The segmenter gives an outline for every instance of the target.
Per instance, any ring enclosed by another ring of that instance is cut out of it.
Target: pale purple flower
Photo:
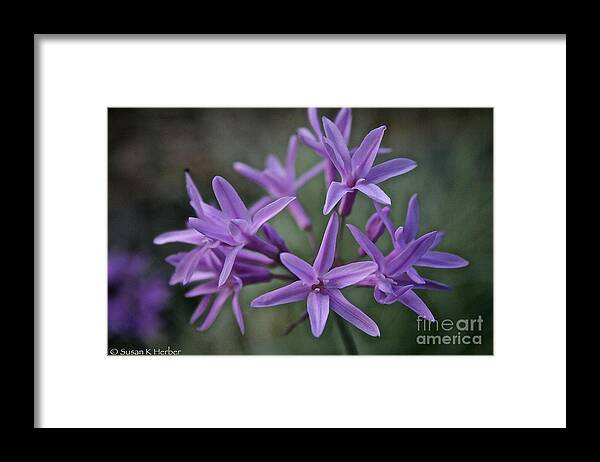
[[[212,266],[207,276],[206,262],[213,258],[213,253],[218,258],[224,259],[227,248],[222,246],[220,241],[209,238],[189,226],[187,229],[166,232],[161,234],[154,239],[155,244],[160,245],[171,243],[180,243],[191,244],[195,246],[192,250],[172,255],[166,260],[175,266],[175,270],[170,280],[170,284],[185,284],[213,276],[214,270]],[[210,205],[204,203],[189,173],[186,170],[185,177],[187,190],[192,208],[196,211],[197,216],[220,216],[221,212]],[[274,260],[262,254],[245,249],[238,251],[237,260],[243,263],[266,266],[274,263]]]
[[[212,180],[213,190],[221,210],[208,206],[203,202],[198,194],[195,200],[197,204],[195,208],[197,217],[188,218],[189,225],[204,236],[220,243],[219,248],[225,256],[222,269],[219,278],[219,285],[224,285],[228,278],[238,254],[244,247],[264,254],[275,259],[280,252],[276,246],[256,236],[259,229],[268,221],[284,209],[296,197],[283,197],[268,204],[251,214],[231,184],[221,177],[217,176]]]
[[[322,141],[323,133],[319,120],[317,108],[308,108],[307,112],[309,121],[313,132],[303,127],[298,130],[298,136],[302,142],[316,153],[325,159],[325,181],[327,186],[333,181],[335,181],[337,176],[335,168],[332,162],[330,161]],[[342,108],[337,114],[335,118],[335,123],[341,133],[342,133],[346,143],[349,143],[352,119],[352,112],[350,108]]]
[[[232,310],[241,333],[245,334],[245,324],[239,300],[239,292],[245,286],[258,283],[269,282],[272,277],[271,272],[263,266],[273,262],[269,259],[259,254],[242,250],[239,254],[228,277],[222,284],[219,280],[219,276],[226,257],[218,247],[205,253],[204,258],[195,264],[195,269],[188,282],[204,281],[187,292],[185,297],[201,297],[199,302],[190,319],[190,324],[195,324],[206,313],[205,317],[197,328],[198,331],[205,331],[211,327],[228,299],[232,297]],[[176,276],[182,266],[186,265],[186,259],[191,252],[183,252],[167,257],[167,261],[176,267],[171,283],[185,283]]]
[[[266,205],[270,200],[296,195],[299,189],[323,170],[324,164],[320,163],[310,169],[299,177],[296,177],[295,165],[297,154],[297,138],[294,134],[289,141],[285,165],[284,166],[274,154],[267,155],[264,171],[260,171],[241,162],[234,162],[234,168],[239,174],[262,187],[270,195],[259,200],[255,207]],[[289,204],[288,210],[300,228],[307,231],[311,228],[311,222],[299,201],[295,200]]]
[[[163,281],[162,277],[149,273],[150,262],[148,256],[137,253],[120,252],[122,253],[110,253],[108,260],[108,327],[110,333],[143,340],[148,340],[158,335],[163,325],[162,312],[166,309],[169,295],[166,285]]]
[[[401,250],[413,242],[414,242],[418,233],[420,224],[420,209],[417,194],[413,194],[409,201],[404,226],[394,230],[393,224],[387,213],[380,213],[384,211],[382,208],[378,212],[392,240],[394,247]],[[451,253],[432,250],[441,243],[444,237],[444,232],[437,232],[436,238],[432,246],[417,262],[415,266],[452,269],[453,268],[460,268],[468,266],[469,262],[460,256]]]
[[[427,320],[434,320],[434,316],[421,298],[417,296],[413,289],[448,290],[448,286],[442,283],[421,277],[414,266],[441,268],[460,268],[468,265],[468,261],[456,255],[445,252],[440,252],[433,250],[443,239],[443,233],[434,231],[417,238],[420,212],[416,195],[412,195],[409,203],[405,225],[394,230],[388,215],[380,214],[380,218],[388,230],[395,248],[385,257],[373,242],[361,231],[353,225],[347,225],[358,244],[364,251],[377,265],[377,271],[359,284],[375,287],[374,296],[378,303],[389,304],[399,301]]]
[[[340,215],[344,216],[349,214],[357,192],[360,191],[374,201],[384,205],[391,205],[391,199],[377,184],[390,178],[409,172],[418,165],[412,160],[407,158],[398,158],[373,166],[374,161],[379,149],[386,127],[382,126],[375,129],[368,133],[354,154],[350,153],[343,135],[335,124],[324,116],[323,123],[325,131],[323,142],[328,156],[341,176],[341,182],[333,181],[329,187],[323,210],[323,214],[329,214],[338,202],[343,199],[340,209]]]
[[[325,159],[325,178],[326,186],[337,179],[337,173],[335,167],[329,158],[322,140],[323,133],[316,108],[307,108],[309,122],[313,131],[303,127],[298,130],[298,135],[303,144]],[[349,108],[341,108],[338,112],[334,120],[334,122],[343,136],[347,145],[349,143],[351,133],[352,117],[352,110]],[[386,154],[392,151],[388,148],[380,147],[377,154]],[[357,147],[349,149],[351,154],[356,151]]]
[[[250,303],[253,308],[267,307],[299,301],[307,299],[307,310],[313,335],[319,337],[324,330],[330,309],[356,327],[372,336],[380,336],[379,329],[375,322],[345,298],[340,290],[365,279],[376,270],[377,265],[371,262],[362,262],[352,263],[331,269],[334,262],[339,221],[338,216],[334,213],[331,217],[324,234],[322,243],[312,266],[292,253],[284,253],[280,254],[281,262],[300,279],[288,285],[265,294],[258,297]]]

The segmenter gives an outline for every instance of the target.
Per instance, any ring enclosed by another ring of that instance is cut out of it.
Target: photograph
[[[493,355],[493,108],[111,108],[107,108],[108,125],[108,356],[165,355]]]

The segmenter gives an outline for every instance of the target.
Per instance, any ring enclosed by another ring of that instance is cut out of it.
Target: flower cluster
[[[175,268],[169,284],[195,285],[187,292],[186,297],[201,297],[190,321],[202,332],[212,325],[228,299],[241,332],[245,332],[244,318],[239,299],[240,290],[248,285],[268,282],[275,278],[292,280],[289,284],[255,298],[251,303],[252,308],[268,307],[306,300],[307,315],[313,335],[318,338],[323,332],[331,310],[339,317],[371,336],[380,336],[380,329],[374,321],[346,298],[341,289],[351,286],[372,288],[375,301],[380,304],[401,303],[426,320],[434,320],[432,313],[415,291],[422,290],[449,290],[447,285],[421,276],[416,268],[460,268],[469,264],[465,259],[449,253],[434,250],[442,241],[443,233],[434,231],[418,236],[420,212],[416,194],[410,199],[404,225],[395,228],[390,217],[391,199],[378,184],[411,171],[418,165],[412,159],[396,158],[375,164],[379,154],[389,154],[390,150],[381,146],[386,127],[382,126],[371,130],[357,147],[349,147],[352,119],[352,109],[344,108],[339,111],[334,121],[323,116],[320,122],[315,108],[307,110],[311,130],[302,127],[290,138],[284,163],[275,155],[267,155],[263,171],[236,161],[234,171],[265,190],[265,196],[248,208],[232,185],[222,177],[214,177],[212,186],[218,207],[205,203],[189,172],[185,173],[186,186],[194,216],[189,218],[185,229],[168,232],[155,237],[155,244],[178,242],[193,245],[190,250],[170,255],[166,260]],[[311,219],[297,197],[298,191],[322,172],[328,190],[322,212],[330,217],[312,264],[289,252],[284,239],[268,221],[285,210],[291,214],[299,229],[307,233],[312,232]],[[375,211],[366,223],[364,231],[351,224],[344,225],[346,217],[351,215],[357,193],[363,193],[373,204]],[[349,230],[359,246],[357,262],[342,262],[336,244],[345,227]],[[313,167],[298,176],[295,167],[299,141],[323,159]],[[394,248],[385,257],[376,244],[387,230]],[[290,272],[284,276],[272,271],[278,266]]]

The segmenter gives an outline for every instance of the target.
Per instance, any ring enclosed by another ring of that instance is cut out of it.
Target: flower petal
[[[372,166],[376,156],[386,128],[386,126],[382,126],[373,130],[367,134],[356,151],[352,159],[353,171],[357,178],[364,178],[370,170]]]
[[[405,224],[403,233],[402,238],[405,243],[407,243],[415,239],[419,228],[420,216],[420,210],[418,201],[417,194],[413,194],[409,201],[407,211]]]
[[[273,198],[266,196],[258,200],[252,205],[248,208],[249,214],[253,215],[259,210],[271,202],[272,202]]]
[[[417,167],[417,163],[411,159],[405,158],[396,158],[377,165],[371,168],[365,178],[368,182],[375,183],[379,183],[393,177],[401,175],[410,171]]]
[[[246,248],[253,251],[261,253],[273,259],[275,259],[280,253],[278,248],[274,245],[262,239],[255,235],[246,236]]]
[[[284,167],[278,157],[274,154],[268,154],[266,157],[266,162],[265,162],[267,170],[268,170],[272,173],[274,173],[276,177],[283,177],[286,175],[286,171]]]
[[[317,136],[318,138],[322,137],[322,133],[321,128],[319,122],[318,113],[316,108],[308,108],[308,110],[307,110],[309,122],[313,130]]]
[[[290,303],[306,299],[310,289],[301,281],[295,281],[293,283],[266,293],[254,299],[251,303],[251,307],[256,308],[268,307],[283,304]]]
[[[307,300],[307,308],[312,332],[315,337],[320,337],[325,327],[329,312],[329,296],[311,291],[308,295]]]
[[[332,310],[348,322],[369,335],[374,336],[380,336],[380,332],[376,323],[358,308],[348,301],[338,289],[329,289],[328,291],[331,311]]]
[[[404,228],[403,226],[399,226],[393,234],[393,237],[392,242],[395,248],[396,249],[401,250],[405,243],[403,236],[404,236]]]
[[[268,221],[281,212],[288,204],[296,199],[296,197],[291,196],[289,197],[283,197],[276,200],[265,206],[256,212],[252,218],[252,224],[250,230],[252,234],[256,233],[261,226]]]
[[[344,182],[347,177],[351,175],[351,170],[347,169],[343,161],[341,156],[330,140],[326,138],[323,138],[323,145],[326,158],[334,165],[335,169],[339,172],[342,179]]]
[[[328,141],[332,142],[340,158],[345,171],[349,173],[352,169],[351,157],[346,142],[342,134],[336,125],[326,117],[322,118],[326,137]]]
[[[241,162],[235,162],[233,165],[235,171],[249,180],[252,181],[260,186],[265,189],[268,189],[269,183],[265,179],[264,174],[260,171],[248,165]]]
[[[232,302],[232,309],[235,318],[240,330],[241,334],[244,335],[245,331],[245,326],[243,316],[239,302],[239,291],[234,291]]]
[[[359,229],[353,225],[349,224],[345,226],[347,226],[356,241],[361,248],[374,261],[378,266],[382,267],[384,257],[382,253],[372,241]]]
[[[298,177],[294,183],[294,189],[296,191],[309,181],[322,172],[325,166],[325,162],[322,161],[317,164],[308,170],[299,177]]]
[[[198,268],[198,264],[209,250],[209,247],[200,247],[192,250],[187,253],[176,266],[176,269],[170,282],[171,284],[178,283],[185,285],[190,282],[193,275]]]
[[[221,210],[231,218],[235,218],[249,220],[249,213],[245,205],[232,185],[222,177],[218,176],[213,179],[212,184],[214,193],[221,208]]]
[[[261,229],[268,241],[279,249],[280,252],[289,252],[289,251],[282,236],[279,234],[275,228],[267,223],[265,223]],[[295,201],[290,204],[291,208],[294,204],[298,204],[298,201]]]
[[[385,210],[390,208],[384,207],[382,208],[380,204],[374,201],[373,205],[380,218],[393,241],[394,235],[394,226],[391,219],[390,220],[390,215],[389,210],[386,214]]]
[[[308,129],[304,128],[300,128],[298,131],[298,136],[302,143],[306,145],[306,146],[314,151],[318,154],[322,156],[326,156],[324,148],[321,142],[315,139],[312,133]]]
[[[391,291],[387,290],[382,284],[378,284],[375,289],[374,293],[374,297],[377,302],[381,304],[391,304],[396,302],[400,297],[402,295],[414,287],[413,285],[393,286]]]
[[[438,251],[432,251],[430,250],[417,261],[414,265],[435,268],[461,268],[469,265],[470,262],[457,255],[451,253]]]
[[[288,179],[291,183],[296,179],[295,167],[298,144],[297,135],[292,135],[289,140],[286,158],[286,171]]]
[[[186,188],[188,195],[190,199],[190,204],[196,213],[197,217],[201,217],[204,215],[203,206],[203,202],[200,194],[189,173],[186,170],[185,174]]]
[[[374,262],[355,262],[334,268],[323,275],[323,279],[327,288],[343,288],[357,283],[366,278],[377,270],[377,264]]]
[[[404,272],[419,259],[429,250],[435,239],[436,232],[433,231],[408,244],[401,252],[386,263],[387,270],[390,275],[400,274]]]
[[[390,212],[391,210],[389,206],[386,206],[372,214],[367,221],[365,225],[365,229],[366,235],[372,242],[376,242],[380,238],[383,233],[385,229],[385,223],[381,216],[389,217]]]
[[[310,219],[306,213],[299,200],[297,200],[289,204],[288,211],[300,229],[304,230],[308,230],[312,228],[312,224]]]
[[[222,247],[222,250],[225,255],[223,266],[220,274],[218,283],[219,287],[223,285],[227,280],[230,274],[232,269],[238,253],[244,247],[240,245],[240,246],[225,248],[227,247]]]
[[[366,195],[372,200],[385,205],[391,205],[391,200],[387,194],[378,186],[372,183],[360,182],[356,184],[355,188],[362,192]]]
[[[346,194],[352,190],[343,184],[335,181],[329,185],[323,210],[323,214],[326,215],[330,213],[331,211],[342,198]]]
[[[208,282],[201,284],[192,289],[185,294],[185,297],[191,298],[202,295],[207,295],[215,293],[219,290],[216,279]]]
[[[352,113],[351,108],[342,108],[337,114],[334,122],[343,136],[345,143],[348,144],[351,130],[352,118]]]
[[[206,238],[200,233],[194,229],[186,229],[184,230],[179,230],[162,233],[154,238],[153,243],[159,245],[176,242],[190,244],[199,245],[203,243]]]
[[[446,291],[451,290],[450,286],[440,282],[426,278],[422,278],[425,280],[425,283],[418,286],[415,286],[414,289],[421,289],[437,291]]]
[[[282,253],[280,257],[282,264],[306,284],[311,285],[317,283],[318,281],[317,275],[314,269],[311,265],[295,255],[290,253]]]
[[[421,298],[419,298],[413,290],[409,290],[402,295],[399,299],[400,302],[408,307],[421,317],[427,320],[432,321],[436,321],[433,315]]]
[[[237,262],[255,265],[264,265],[266,266],[274,263],[274,260],[260,253],[251,250],[243,249],[239,252],[236,260]]]
[[[431,247],[432,249],[438,246],[443,240],[445,236],[445,233],[442,231],[438,231],[436,238],[434,242]]]
[[[409,278],[413,283],[420,284],[425,284],[425,281],[414,268],[412,266],[407,269],[406,273]]]
[[[190,324],[194,324],[201,316],[204,312],[208,306],[211,297],[209,296],[204,296],[201,300],[197,307],[193,313],[190,319]]]
[[[226,224],[221,225],[201,218],[190,217],[188,220],[189,225],[196,230],[210,238],[223,242],[229,245],[236,245],[235,241],[229,233]]]
[[[220,290],[211,307],[207,316],[201,326],[196,329],[199,331],[204,331],[211,327],[215,321],[223,306],[231,294],[231,289]]]
[[[333,264],[335,256],[337,234],[339,229],[339,219],[337,214],[333,213],[331,216],[323,236],[321,244],[313,265],[317,275],[321,275],[330,269]]]

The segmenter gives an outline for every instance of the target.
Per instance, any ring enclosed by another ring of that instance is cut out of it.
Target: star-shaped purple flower
[[[228,278],[237,256],[244,247],[264,254],[272,258],[276,258],[280,252],[276,246],[259,238],[256,234],[265,223],[283,210],[296,197],[283,197],[268,204],[251,214],[231,184],[221,177],[217,176],[212,180],[213,190],[221,209],[221,210],[205,205],[198,194],[196,200],[198,205],[195,209],[198,216],[189,218],[188,222],[191,227],[205,236],[220,243],[220,249],[225,254],[225,258],[219,279],[219,285],[223,285]]]
[[[377,269],[377,265],[372,262],[362,262],[352,263],[331,269],[334,262],[339,221],[338,216],[334,213],[331,217],[324,234],[322,243],[312,266],[292,253],[283,253],[280,257],[282,263],[300,279],[288,285],[265,294],[258,297],[250,303],[253,308],[267,307],[294,302],[307,299],[307,310],[313,335],[319,337],[324,330],[330,309],[347,321],[371,336],[380,336],[379,329],[375,322],[345,298],[340,290],[365,279]]]
[[[325,178],[326,186],[337,179],[337,173],[335,167],[329,158],[322,140],[323,133],[316,108],[308,108],[307,113],[312,132],[308,129],[303,127],[298,130],[298,135],[303,144],[325,159]],[[346,144],[349,144],[352,121],[352,112],[351,108],[341,108],[338,112],[334,120],[334,122],[343,136]],[[377,154],[386,154],[392,151],[388,148],[380,147]],[[350,149],[350,153],[353,154],[357,148],[355,147]]]
[[[352,155],[342,134],[336,125],[324,116],[323,123],[325,131],[323,142],[328,158],[334,165],[341,177],[341,182],[334,181],[329,186],[323,210],[323,214],[328,214],[339,201],[344,199],[340,208],[340,214],[344,216],[349,214],[357,192],[361,192],[377,203],[391,205],[391,199],[377,184],[390,178],[409,172],[417,166],[416,162],[407,158],[398,158],[373,166],[374,161],[379,149],[386,127],[382,126],[375,129],[368,133],[360,145]]]
[[[316,153],[325,159],[325,181],[327,186],[336,179],[337,174],[333,163],[330,161],[322,141],[323,133],[319,120],[318,113],[316,108],[308,108],[307,112],[309,121],[313,132],[303,127],[298,130],[298,136],[302,142]],[[335,123],[339,130],[343,135],[347,144],[350,138],[352,119],[352,112],[350,108],[342,108],[337,114],[335,118]]]
[[[292,135],[289,141],[285,165],[284,166],[274,154],[267,155],[264,171],[260,171],[240,162],[234,162],[234,169],[241,175],[260,186],[268,192],[269,196],[259,200],[254,207],[266,205],[270,200],[296,195],[299,189],[323,170],[324,164],[321,162],[297,178],[295,167],[298,145],[296,135]],[[289,204],[288,210],[300,228],[307,231],[311,228],[311,222],[299,201],[295,200]]]
[[[203,332],[212,326],[227,300],[232,296],[232,310],[241,333],[245,334],[245,325],[239,299],[239,292],[245,286],[270,281],[272,277],[271,272],[264,266],[269,264],[273,261],[259,254],[243,250],[239,254],[228,277],[224,283],[219,283],[219,275],[226,257],[219,248],[206,251],[201,260],[194,262],[193,271],[187,282],[182,281],[179,275],[188,271],[189,265],[186,261],[194,251],[175,254],[167,257],[167,261],[177,268],[170,282],[171,284],[204,281],[186,293],[186,297],[201,297],[199,304],[191,316],[190,323],[195,324],[203,315],[207,313],[197,330]]]
[[[385,225],[392,239],[394,249],[385,257],[373,242],[359,229],[351,224],[347,225],[356,241],[363,250],[377,265],[377,271],[359,284],[374,287],[374,296],[378,303],[389,304],[399,301],[427,320],[435,320],[433,315],[421,298],[417,296],[413,289],[448,290],[448,285],[429,279],[421,277],[414,266],[442,268],[460,268],[468,265],[468,261],[456,255],[432,250],[443,240],[444,233],[434,231],[417,238],[420,213],[416,194],[409,201],[405,226],[394,229],[388,214],[380,214],[380,219]]]

